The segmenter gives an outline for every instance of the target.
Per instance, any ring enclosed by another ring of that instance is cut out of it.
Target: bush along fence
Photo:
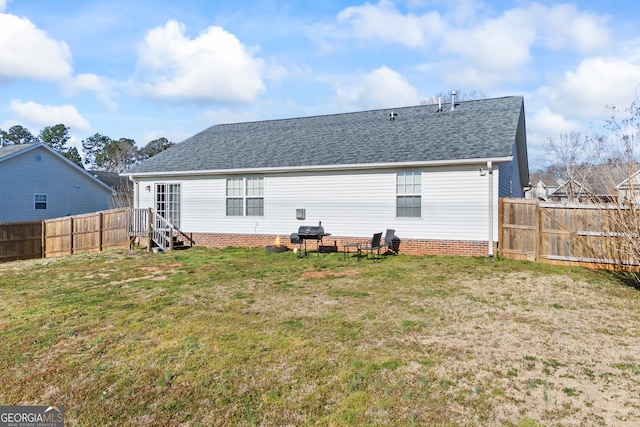
[[[611,269],[640,270],[640,208],[634,205],[565,203],[549,203],[536,200],[518,199],[501,199],[499,213],[499,253],[502,257],[557,264],[567,264],[599,269]]]

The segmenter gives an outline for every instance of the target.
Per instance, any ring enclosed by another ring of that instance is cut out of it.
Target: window
[[[226,216],[264,216],[264,181],[262,177],[252,177],[250,178],[228,178],[226,182]]]
[[[243,216],[243,178],[227,178],[226,200],[227,206],[226,208],[227,212],[227,216]]]
[[[421,217],[421,172],[399,172],[397,175],[396,185],[397,201],[396,217]]]
[[[46,210],[47,208],[47,195],[45,194],[35,194],[34,197],[34,208],[37,210]]]
[[[180,204],[180,184],[170,184],[160,183],[156,185],[156,212],[176,227],[180,228],[181,211]]]

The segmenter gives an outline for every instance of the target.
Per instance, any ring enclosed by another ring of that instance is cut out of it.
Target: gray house
[[[12,145],[0,147],[0,222],[10,222],[48,219],[109,209],[113,191],[110,187],[45,144],[30,144]]]
[[[523,97],[514,96],[455,103],[445,106],[427,105],[298,118],[212,126],[125,172],[134,182],[134,206],[140,208],[152,208],[183,231],[193,233],[197,243],[216,247],[265,245],[276,236],[287,236],[301,225],[316,225],[320,222],[338,246],[345,242],[367,240],[375,232],[394,229],[402,241],[402,252],[410,253],[492,254],[497,244],[498,197],[523,197],[529,179]]]

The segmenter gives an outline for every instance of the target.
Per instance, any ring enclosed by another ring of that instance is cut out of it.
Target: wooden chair
[[[370,253],[373,258],[375,250],[377,253],[377,258],[380,259],[380,251],[382,247],[381,241],[382,239],[382,232],[378,233],[375,233],[372,238],[368,245],[360,246],[358,249],[358,259],[360,259],[362,255],[362,252],[365,252],[365,255],[368,259]]]

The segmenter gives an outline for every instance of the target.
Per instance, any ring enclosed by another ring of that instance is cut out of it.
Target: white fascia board
[[[240,169],[208,170],[188,171],[152,172],[130,173],[124,172],[119,175],[128,176],[132,181],[136,178],[157,177],[216,175],[259,174],[289,173],[296,172],[315,172],[361,170],[392,169],[419,167],[430,167],[445,166],[485,164],[490,161],[495,164],[500,163],[506,163],[513,160],[513,156],[490,158],[479,158],[456,160],[409,162],[377,163],[337,165],[303,166],[250,169],[246,168]]]

